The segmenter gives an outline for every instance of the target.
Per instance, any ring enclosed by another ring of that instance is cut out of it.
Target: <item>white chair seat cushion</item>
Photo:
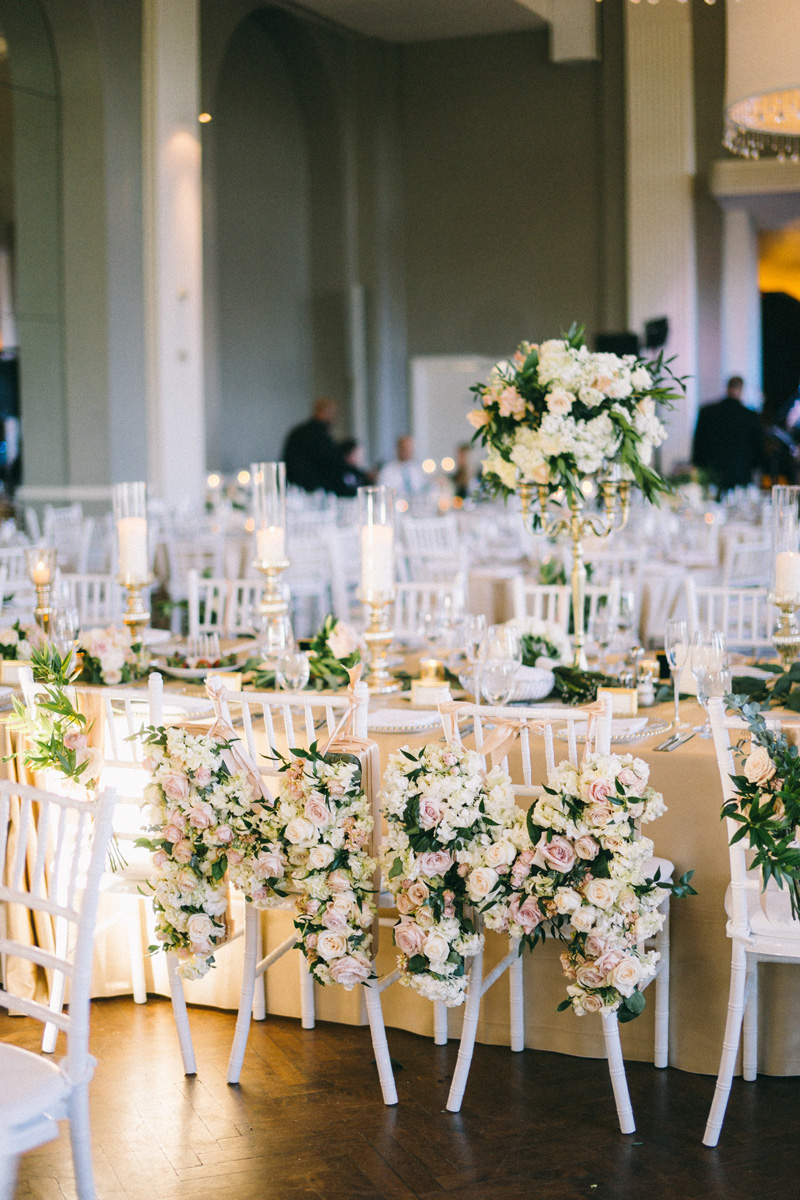
[[[674,865],[671,861],[657,856],[653,856],[644,864],[644,874],[646,878],[653,878],[658,870],[660,870],[660,880],[664,882],[673,882]]]
[[[0,1128],[12,1129],[25,1125],[42,1114],[54,1113],[59,1116],[58,1110],[70,1092],[70,1083],[56,1063],[39,1055],[6,1042],[0,1042],[0,1079],[2,1083],[0,1090]]]
[[[774,883],[770,883],[764,895],[755,880],[749,881],[746,891],[748,904],[748,921],[751,932],[756,935],[775,938],[800,940],[800,923],[792,918],[790,898],[787,890],[778,888]],[[732,917],[731,888],[729,884],[725,899],[725,909],[728,916]]]

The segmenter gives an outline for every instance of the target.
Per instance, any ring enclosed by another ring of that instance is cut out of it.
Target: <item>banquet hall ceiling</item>
[[[541,13],[548,11],[548,0],[304,0],[298,6],[365,36],[374,37],[393,42],[411,42],[529,30],[543,27],[547,23]]]

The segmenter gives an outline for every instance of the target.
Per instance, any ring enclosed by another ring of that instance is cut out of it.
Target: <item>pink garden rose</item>
[[[588,807],[585,813],[587,822],[596,827],[604,827],[612,821],[614,814],[613,810],[610,805],[602,803],[597,803]]]
[[[226,857],[230,866],[238,866],[243,860],[244,855],[240,851],[233,849],[228,849]]]
[[[349,991],[358,983],[362,983],[369,978],[371,971],[371,965],[369,959],[363,954],[355,951],[353,954],[344,956],[331,963],[329,967],[329,973],[332,981],[339,984]]]
[[[597,855],[600,849],[600,845],[593,836],[585,835],[577,838],[574,844],[575,851],[578,857],[586,861],[592,861]]]
[[[64,745],[68,750],[79,751],[87,748],[87,736],[78,729],[73,729],[66,732],[63,739]]]
[[[178,862],[184,864],[190,862],[194,851],[191,843],[188,839],[182,838],[173,845],[172,857]]]
[[[281,855],[276,851],[269,851],[260,853],[253,866],[253,873],[257,879],[263,880],[273,878],[278,879],[283,877],[285,873],[284,862]]]
[[[587,798],[595,804],[603,804],[607,801],[609,796],[613,796],[616,791],[614,784],[608,780],[600,779],[596,779],[589,784],[587,790]]]
[[[233,832],[230,826],[226,825],[219,825],[216,830],[215,835],[215,839],[219,844],[226,845],[230,843],[233,839]]]
[[[198,802],[193,806],[188,815],[189,822],[194,828],[202,831],[211,827],[214,819],[214,814],[212,806],[207,802]]]
[[[605,980],[606,973],[598,968],[597,964],[593,962],[587,962],[576,969],[576,980],[582,987],[589,988],[598,988],[602,986]]]
[[[394,927],[394,937],[395,943],[402,953],[409,957],[421,953],[426,935],[415,921],[403,919]]]
[[[330,930],[340,931],[347,928],[348,922],[346,914],[335,908],[331,907],[326,910],[321,919],[323,925]]]
[[[453,862],[451,854],[445,850],[423,852],[419,857],[417,863],[420,874],[424,875],[430,878],[439,875],[444,875],[450,868]]]
[[[572,843],[566,838],[559,835],[555,836],[548,843],[546,835],[542,835],[536,849],[536,857],[537,865],[564,873],[570,871],[576,862],[576,854]]]
[[[166,796],[172,801],[182,801],[188,798],[190,790],[189,781],[184,773],[176,771],[168,771],[162,777],[161,782],[161,786]]]
[[[407,895],[409,900],[414,907],[418,907],[426,902],[430,893],[427,885],[422,880],[416,880],[408,885],[407,890]]]
[[[177,843],[182,839],[183,831],[179,828],[173,825],[167,824],[162,831],[162,835],[165,841],[172,843]]]
[[[531,896],[526,897],[524,901],[520,904],[520,893],[514,893],[511,897],[509,904],[509,917],[515,923],[521,926],[526,934],[531,934],[544,918],[535,898]]]
[[[351,890],[351,880],[340,868],[328,874],[328,885],[333,892],[344,892]]]
[[[210,783],[211,777],[211,770],[207,767],[199,767],[194,773],[194,781],[198,787],[205,787]]]
[[[151,859],[152,863],[155,868],[161,868],[168,859],[168,855],[163,849],[159,849],[152,854]]]
[[[304,810],[305,817],[314,825],[319,828],[324,828],[331,824],[333,820],[333,814],[320,793],[314,793],[307,799]]]
[[[405,892],[401,891],[397,894],[395,903],[399,913],[402,915],[407,915],[411,913],[416,906],[414,905],[408,895]]]
[[[431,798],[425,798],[420,802],[419,811],[419,824],[420,828],[428,830],[438,824],[442,816],[442,809],[440,804],[435,800]]]
[[[179,873],[177,879],[178,885],[181,891],[194,891],[198,881],[197,877],[193,871],[185,866]]]

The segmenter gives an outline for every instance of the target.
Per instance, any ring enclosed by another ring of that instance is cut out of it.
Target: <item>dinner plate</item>
[[[173,636],[170,630],[147,627],[143,632],[142,639],[144,646],[150,646],[165,643]]]
[[[377,709],[369,715],[368,728],[370,732],[383,733],[416,733],[439,725],[441,720],[439,713],[435,710],[417,710],[393,709]]]
[[[154,668],[162,674],[176,678],[195,682],[204,680],[211,674],[230,672],[238,669],[242,664],[234,664],[224,667],[180,668],[169,666],[162,660],[156,659],[153,663]]]
[[[663,733],[671,728],[671,722],[660,718],[616,718],[612,719],[611,743],[621,744],[649,738]],[[576,742],[585,742],[588,731],[577,728],[575,734]],[[567,729],[557,730],[555,736],[562,740],[568,740],[568,733]]]

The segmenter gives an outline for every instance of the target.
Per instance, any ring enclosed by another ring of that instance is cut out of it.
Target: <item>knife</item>
[[[695,731],[691,731],[685,734],[684,734],[667,747],[667,752],[673,751],[692,739],[695,735]]]

